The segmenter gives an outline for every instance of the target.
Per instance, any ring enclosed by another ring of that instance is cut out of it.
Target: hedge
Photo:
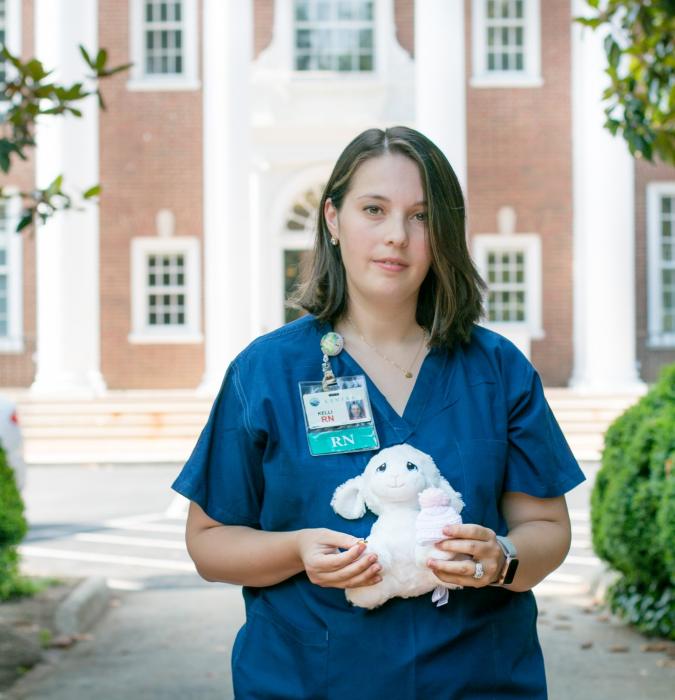
[[[17,546],[24,537],[27,531],[27,524],[24,514],[24,504],[16,484],[14,472],[7,463],[4,450],[0,447],[0,600],[4,600],[14,597],[33,593],[35,588],[31,581],[19,575]]]
[[[614,422],[606,433],[602,461],[591,496],[592,541],[595,553],[621,575],[609,589],[607,598],[611,609],[646,633],[675,639],[675,482],[675,365],[665,366],[653,388]]]

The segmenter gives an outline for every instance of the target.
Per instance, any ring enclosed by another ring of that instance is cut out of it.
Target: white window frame
[[[5,200],[5,205],[7,209],[7,234],[8,238],[7,255],[8,281],[8,336],[0,336],[0,353],[9,354],[19,354],[24,352],[23,321],[23,235],[16,232],[21,212],[21,199],[16,188],[4,187],[3,190],[6,195],[10,195],[10,199]]]
[[[292,71],[295,76],[306,76],[312,78],[325,77],[338,78],[341,76],[349,76],[351,79],[365,76],[369,78],[378,74],[378,66],[379,62],[378,51],[378,32],[378,18],[382,13],[378,11],[378,0],[372,0],[373,8],[373,18],[370,22],[372,27],[373,42],[372,51],[372,57],[373,65],[371,69],[366,71],[354,70],[350,71],[328,70],[301,70],[297,69],[295,63],[297,46],[296,45],[296,35],[295,0],[291,0],[290,6],[291,16],[291,34],[290,41],[291,53],[290,66]],[[338,26],[338,22],[326,22],[326,28],[330,29],[332,24],[336,29]]]
[[[474,260],[481,276],[489,287],[488,278],[488,252],[502,252],[525,251],[525,277],[527,281],[526,308],[526,321],[503,321],[495,322],[486,320],[481,324],[502,334],[509,330],[525,331],[533,340],[539,340],[545,337],[542,320],[542,271],[541,244],[540,235],[533,233],[518,233],[513,235],[495,234],[475,234],[472,239],[472,248]]]
[[[324,70],[308,71],[295,69],[295,25],[294,0],[275,0],[275,17],[278,12],[278,20],[275,20],[275,33],[274,42],[278,42],[280,51],[285,58],[288,71],[292,80],[298,84],[331,81],[372,83],[383,79],[385,67],[387,63],[387,41],[391,41],[388,17],[390,21],[394,9],[383,7],[383,3],[392,3],[394,0],[374,0],[373,11],[374,15],[373,20],[373,69],[369,71],[336,71]]]
[[[662,312],[661,259],[659,247],[660,235],[660,197],[666,195],[675,197],[675,181],[648,183],[646,190],[646,201],[647,267],[647,317],[648,321],[647,348],[675,348],[675,333],[665,333],[661,325]]]
[[[198,13],[197,0],[183,0],[183,75],[146,75],[145,69],[144,30],[145,25],[144,12],[144,0],[129,0],[129,36],[130,60],[134,63],[130,70],[130,78],[127,84],[127,89],[134,91],[181,91],[196,90],[200,88],[200,82],[198,78],[198,26],[197,17]]]
[[[22,9],[21,4],[21,0],[6,0],[6,39],[5,44],[11,54],[20,56],[21,52],[21,33],[22,29],[21,15]],[[0,103],[0,114],[4,113],[8,108],[9,102],[3,99]],[[6,68],[8,76],[11,78],[15,71],[14,67],[10,64]]]
[[[541,87],[544,83],[541,73],[541,33],[540,0],[524,0],[525,20],[526,25],[524,51],[524,71],[488,71],[486,59],[487,51],[486,28],[486,6],[487,0],[472,0],[472,75],[469,82],[471,87],[486,88]]]
[[[201,330],[201,311],[200,240],[193,236],[177,237],[138,237],[131,240],[131,310],[132,330],[128,337],[129,342],[135,344],[192,344],[204,342]],[[187,280],[186,326],[182,329],[150,326],[146,323],[148,309],[147,304],[149,290],[147,284],[147,257],[152,254],[160,255],[171,254],[184,254],[186,259],[185,269]]]

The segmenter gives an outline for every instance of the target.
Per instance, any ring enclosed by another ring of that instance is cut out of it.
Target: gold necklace
[[[405,369],[393,360],[389,358],[378,350],[375,346],[368,342],[364,336],[360,332],[349,316],[347,314],[346,318],[349,323],[354,329],[359,336],[361,340],[379,356],[397,368],[403,373],[405,377],[409,379],[414,376],[410,370],[415,363],[427,337],[427,333],[423,330],[422,340],[412,361],[408,370]]]

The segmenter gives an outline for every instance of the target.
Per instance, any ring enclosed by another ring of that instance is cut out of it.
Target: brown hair
[[[417,306],[416,321],[430,333],[430,345],[452,348],[456,341],[469,342],[473,323],[483,315],[482,294],[487,288],[471,260],[466,243],[464,198],[455,173],[441,150],[423,134],[408,127],[396,126],[383,130],[374,128],[364,131],[351,141],[340,155],[324,189],[318,209],[317,225],[312,264],[307,278],[289,301],[289,305],[302,308],[316,316],[319,321],[334,323],[347,309],[347,284],[339,247],[330,243],[330,234],[323,214],[325,201],[329,198],[339,212],[358,166],[367,160],[388,153],[399,153],[411,158],[419,167],[427,204],[431,267],[420,288]]]

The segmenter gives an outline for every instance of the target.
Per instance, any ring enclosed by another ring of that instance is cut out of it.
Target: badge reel
[[[344,347],[344,340],[337,332],[330,332],[321,337],[320,346],[323,354],[322,367],[323,378],[321,382],[300,382],[299,386],[310,453],[314,456],[364,451],[378,449],[379,442],[370,404],[366,382],[364,375],[337,377],[333,374],[329,358],[338,355]]]

